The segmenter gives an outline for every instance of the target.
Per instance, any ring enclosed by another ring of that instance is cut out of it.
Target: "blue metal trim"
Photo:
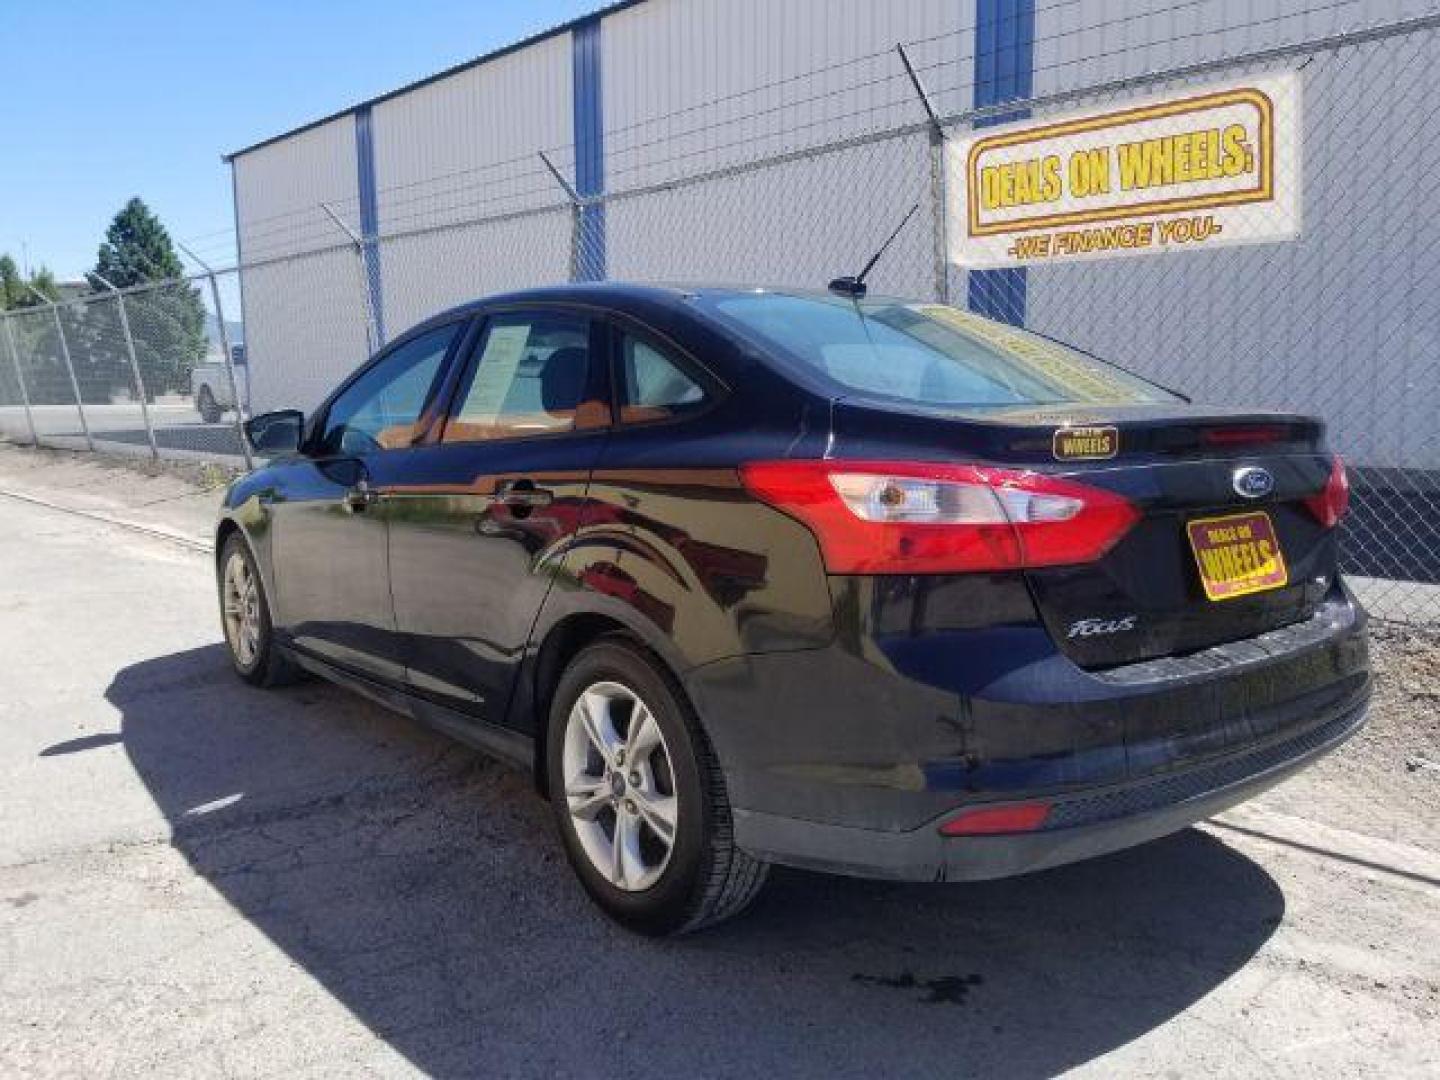
[[[583,197],[602,195],[604,191],[604,153],[601,63],[601,20],[597,18],[577,25],[572,32],[573,112],[576,190]],[[579,281],[603,280],[607,274],[605,206],[597,204],[583,206],[580,212],[578,256],[576,262],[576,276]]]
[[[976,0],[973,103],[978,108],[1031,97],[1033,92],[1035,0]],[[1025,325],[1027,290],[1026,270],[1022,267],[969,272],[967,287],[968,306],[972,311],[1015,325]],[[977,127],[1009,122],[1030,116],[1024,108],[976,121]]]
[[[378,240],[379,228],[378,200],[376,185],[371,107],[365,106],[355,111],[355,128],[360,228],[363,255],[371,306],[374,316],[378,349],[386,340],[384,320],[383,287]]]

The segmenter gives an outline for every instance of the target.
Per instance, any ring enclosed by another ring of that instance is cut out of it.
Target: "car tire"
[[[592,899],[610,917],[629,929],[655,936],[689,933],[739,914],[756,898],[766,880],[769,865],[740,850],[734,843],[732,818],[721,767],[680,686],[654,656],[628,639],[610,637],[582,649],[565,669],[553,696],[548,716],[546,763],[549,792],[569,861]],[[672,836],[666,852],[664,831],[667,812]],[[642,721],[648,714],[655,729]]]
[[[209,386],[202,384],[197,396],[197,408],[203,421],[207,423],[216,423],[222,418],[223,412],[215,398]]]
[[[304,678],[304,672],[276,645],[267,596],[256,562],[247,542],[241,533],[233,532],[226,541],[217,564],[217,582],[226,647],[234,670],[246,682],[256,686],[270,687],[290,684]]]

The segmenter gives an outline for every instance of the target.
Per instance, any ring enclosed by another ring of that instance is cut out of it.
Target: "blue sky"
[[[116,210],[132,195],[144,197],[173,233],[217,265],[233,262],[230,177],[220,155],[603,6],[603,0],[488,0],[468,3],[433,0],[287,0],[229,0],[225,3],[161,0],[0,0],[0,65],[9,109],[0,145],[0,250],[48,266],[64,279],[92,266],[103,231]]]

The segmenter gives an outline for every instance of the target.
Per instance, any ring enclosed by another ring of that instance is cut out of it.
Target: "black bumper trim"
[[[1246,780],[1344,739],[1356,725],[1354,715],[1347,712],[1296,735],[1206,764],[1119,787],[1055,801],[1042,829],[1048,831],[1096,824],[1164,808]]]

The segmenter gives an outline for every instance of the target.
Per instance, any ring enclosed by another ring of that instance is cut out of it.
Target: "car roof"
[[[704,318],[692,303],[696,298],[717,299],[733,296],[763,294],[833,300],[835,295],[823,290],[810,290],[787,287],[725,284],[645,284],[615,281],[573,283],[531,288],[490,295],[472,300],[435,314],[406,332],[406,336],[435,324],[497,308],[530,303],[558,304],[565,303],[615,311],[641,318],[659,311]],[[886,300],[890,297],[870,296],[866,300]]]

